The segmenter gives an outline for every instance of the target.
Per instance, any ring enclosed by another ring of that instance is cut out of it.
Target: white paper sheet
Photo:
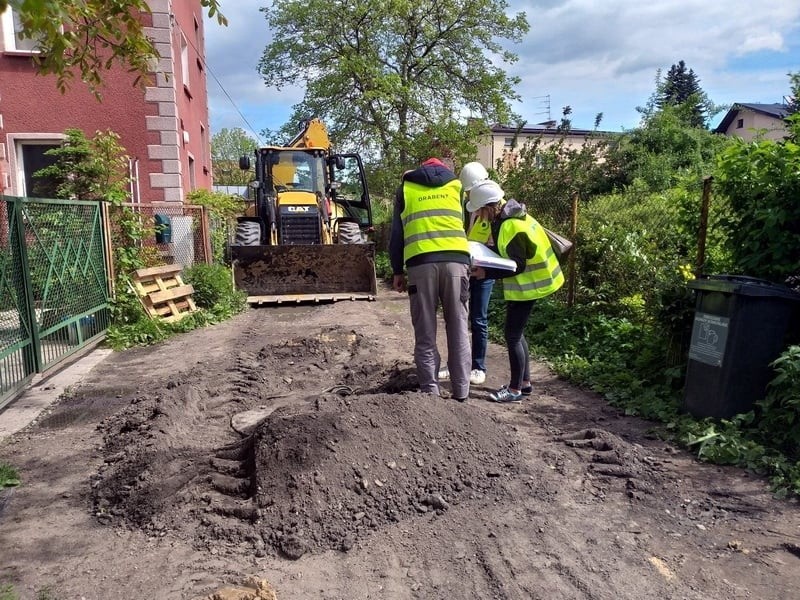
[[[517,267],[516,263],[512,260],[503,258],[498,254],[480,242],[473,241],[469,241],[469,249],[473,266],[493,268],[497,268],[505,270],[515,271]]]

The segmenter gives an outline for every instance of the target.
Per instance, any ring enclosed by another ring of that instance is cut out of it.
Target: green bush
[[[231,270],[223,265],[199,263],[184,270],[183,276],[185,281],[194,287],[193,299],[199,308],[211,308],[220,303],[224,303],[232,307],[238,305],[238,298],[243,294],[234,290]]]
[[[769,384],[766,398],[757,403],[758,427],[762,437],[778,449],[794,460],[800,460],[800,346],[790,346],[772,365],[777,375]]]
[[[202,189],[191,191],[187,196],[187,201],[192,204],[204,206],[208,213],[211,226],[210,231],[213,261],[220,264],[229,262],[228,249],[230,232],[235,231],[237,217],[244,215],[246,208],[246,203],[241,197],[220,192],[214,192]]]
[[[105,343],[115,350],[121,350],[129,347],[150,345],[167,339],[170,335],[169,326],[159,320],[150,318],[144,309],[138,297],[131,288],[127,279],[122,277],[118,280],[115,290],[115,297],[110,301],[111,315],[111,324],[106,333]]]
[[[390,262],[388,252],[384,251],[377,251],[375,259],[375,265],[376,275],[379,280],[390,281],[393,279],[393,271]]]
[[[0,600],[18,600],[19,598],[14,589],[14,586],[10,584],[0,583]]]
[[[781,283],[800,273],[800,201],[800,115],[793,115],[790,120],[790,138],[782,141],[765,140],[746,142],[738,139],[720,155],[716,173],[718,190],[730,203],[730,217],[723,222],[730,249],[740,273]]]

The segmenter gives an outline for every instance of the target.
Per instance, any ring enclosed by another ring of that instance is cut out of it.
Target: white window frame
[[[10,151],[8,155],[11,178],[11,195],[22,197],[26,196],[24,163],[22,155],[22,146],[27,145],[62,145],[66,137],[63,133],[16,133],[7,135],[7,147]]]
[[[196,174],[196,163],[195,158],[193,154],[187,151],[187,155],[189,186],[189,191],[193,191],[197,189]]]
[[[190,89],[190,78],[189,55],[189,46],[187,37],[182,32],[180,33],[181,57],[181,70],[184,88],[188,91]]]
[[[208,152],[209,144],[207,130],[204,124],[200,123],[201,152],[201,165],[204,173],[209,173],[209,162],[208,158],[209,150]]]
[[[35,48],[37,43],[35,39],[22,39],[18,38],[14,20],[14,9],[9,5],[6,10],[0,16],[0,27],[2,30],[2,37],[3,51],[7,53],[28,55],[39,54],[39,50]]]

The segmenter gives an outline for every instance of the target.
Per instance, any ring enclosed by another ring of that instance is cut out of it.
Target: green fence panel
[[[26,383],[32,373],[45,371],[103,335],[109,324],[110,314],[100,206],[99,202],[4,197],[2,205],[8,216],[1,221],[8,226],[0,235],[8,250],[3,277],[4,285],[0,299],[9,312],[5,321],[0,318],[1,331],[15,332],[0,339],[0,378],[5,370],[3,360],[10,360],[16,370],[9,369],[9,382],[0,388],[0,402]]]
[[[23,258],[18,240],[18,234],[21,230],[20,215],[16,202],[4,198],[0,205],[0,407],[4,406],[7,402],[11,398],[28,383],[36,371],[36,350],[33,338],[32,308],[29,303],[24,276]]]

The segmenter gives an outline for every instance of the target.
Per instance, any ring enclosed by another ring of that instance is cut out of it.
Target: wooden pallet
[[[198,310],[192,298],[193,286],[184,283],[181,276],[182,264],[173,264],[136,270],[133,277],[133,285],[146,311],[151,318],[158,318],[166,322],[178,321],[188,314]]]

